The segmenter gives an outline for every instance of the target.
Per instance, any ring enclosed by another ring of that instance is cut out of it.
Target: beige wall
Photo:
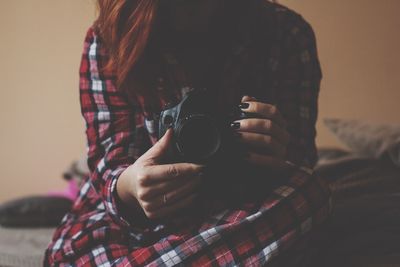
[[[300,13],[312,24],[317,36],[319,54],[324,76],[321,87],[320,102],[320,109],[317,141],[319,145],[338,145],[337,141],[322,125],[322,118],[348,118],[363,119],[375,122],[389,122],[400,123],[400,17],[398,13],[400,9],[400,0],[339,0],[335,1],[323,0],[278,0]]]
[[[84,124],[79,111],[78,92],[78,69],[84,33],[94,18],[93,0],[16,0],[12,1],[0,1],[0,39],[0,122],[1,126],[0,153],[1,179],[0,192],[0,201],[30,193],[42,193],[54,188],[63,188],[61,173],[72,160],[78,158],[85,150]],[[320,97],[320,117],[357,118],[400,123],[398,103],[400,96],[400,37],[399,33],[400,23],[398,12],[400,8],[400,0],[352,0],[348,1],[308,0],[280,0],[285,4],[301,13],[313,26],[318,39],[319,53],[324,75]],[[339,144],[318,122],[318,144],[322,146]]]
[[[53,188],[62,188],[64,184],[61,178],[61,173],[72,160],[80,156],[85,150],[84,125],[80,115],[78,93],[78,69],[85,30],[95,16],[91,0],[13,0],[9,1],[3,0],[0,3],[0,121],[1,128],[0,149],[1,182],[0,187],[0,201],[11,197],[34,193],[45,192]]]

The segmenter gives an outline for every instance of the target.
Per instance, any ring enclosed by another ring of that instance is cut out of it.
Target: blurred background
[[[0,202],[10,198],[32,194],[39,194],[66,187],[61,175],[72,161],[78,159],[85,154],[85,125],[80,113],[78,89],[78,71],[85,32],[95,18],[95,0],[70,0],[66,1],[54,0],[15,0],[13,1],[0,1],[0,31],[1,35],[0,52],[0,122],[1,126],[0,151],[1,180],[0,191]],[[317,143],[319,147],[334,147],[341,146],[325,127],[322,122],[324,118],[337,118],[360,119],[376,122],[400,123],[399,110],[400,90],[400,21],[398,13],[400,6],[400,0],[353,0],[349,1],[293,0],[278,1],[301,14],[313,27],[316,34],[320,61],[322,66],[323,74],[320,97]]]

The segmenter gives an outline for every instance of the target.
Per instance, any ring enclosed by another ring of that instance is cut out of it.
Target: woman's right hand
[[[127,205],[135,205],[139,204],[148,218],[152,219],[164,217],[168,216],[193,203],[197,196],[198,192],[198,187],[202,180],[202,173],[204,166],[190,163],[162,164],[161,163],[166,154],[172,138],[173,133],[173,129],[168,129],[164,136],[121,174],[117,181],[117,193],[121,200]]]

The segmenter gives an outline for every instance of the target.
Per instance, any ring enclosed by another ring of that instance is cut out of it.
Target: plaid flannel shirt
[[[90,27],[85,39],[80,70],[80,94],[81,108],[86,124],[90,176],[82,186],[72,211],[65,216],[57,230],[46,252],[45,265],[58,266],[171,266],[175,265],[216,266],[248,265],[257,266],[275,262],[284,251],[289,250],[303,237],[327,218],[330,210],[330,192],[325,183],[303,167],[293,171],[288,179],[259,201],[245,202],[215,211],[210,210],[206,217],[194,218],[192,222],[177,229],[171,229],[160,223],[150,223],[145,227],[135,223],[135,216],[139,217],[140,211],[132,211],[133,219],[129,220],[122,215],[115,193],[116,182],[120,174],[156,141],[155,125],[143,99],[133,104],[124,92],[116,89],[114,74],[103,72],[101,68],[108,59],[107,52],[95,31]],[[288,123],[288,130],[292,137],[288,148],[287,159],[300,166],[313,167],[317,158],[315,144],[315,124],[317,116],[317,102],[321,76],[314,33],[310,25],[299,15],[283,6],[260,0],[260,6],[251,16],[258,20],[250,20],[258,25],[252,29],[254,36],[262,37],[252,42],[242,37],[242,42],[233,46],[231,63],[234,73],[242,73],[242,81],[231,79],[224,94],[229,96],[231,88],[248,84],[249,90],[242,92],[276,104]],[[180,92],[184,91],[187,85],[180,81],[178,76],[175,81],[180,85]],[[173,70],[176,61],[165,55]],[[162,87],[163,78],[157,86]]]

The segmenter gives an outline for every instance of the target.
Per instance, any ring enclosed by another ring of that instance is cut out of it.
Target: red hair
[[[143,54],[148,43],[155,19],[159,0],[97,0],[99,15],[94,25],[97,33],[106,47],[110,55],[108,62],[104,67],[104,71],[116,73],[116,84],[118,88],[125,86],[129,75],[132,69],[136,66]]]
[[[154,71],[155,65],[151,66],[150,59],[146,56],[146,60],[141,60],[144,56],[146,48],[148,47],[152,31],[156,20],[158,7],[160,0],[97,0],[99,15],[94,25],[97,33],[106,47],[110,55],[109,59],[103,70],[110,73],[115,73],[117,88],[128,88],[132,80],[138,82],[138,79],[146,79],[150,71]],[[278,2],[274,0],[263,0],[265,1]],[[147,55],[150,57],[154,56],[154,52],[153,55]],[[155,35],[163,33],[158,32]]]

